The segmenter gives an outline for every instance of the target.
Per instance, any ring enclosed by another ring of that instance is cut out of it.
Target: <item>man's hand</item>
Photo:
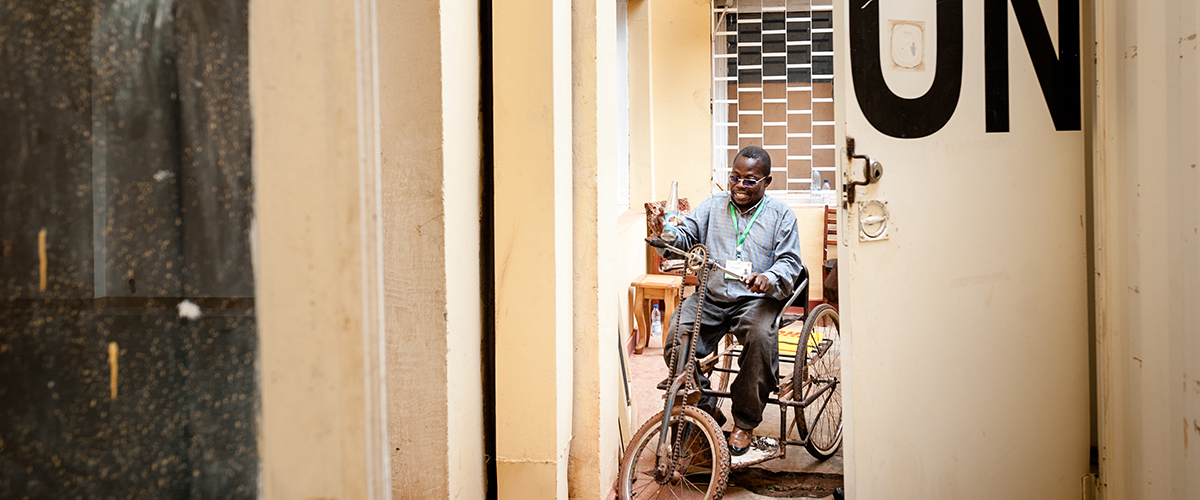
[[[664,228],[665,222],[665,214],[660,213],[653,216],[650,222],[650,227],[652,231],[652,234],[657,234],[660,239],[668,244],[674,244],[677,239],[677,233],[673,230],[667,230]]]
[[[756,293],[767,293],[772,286],[769,278],[759,273],[752,273],[743,279],[743,283],[748,287],[751,292]]]
[[[653,234],[659,234],[663,230],[665,219],[665,213],[658,213],[653,216],[650,222],[650,227]]]

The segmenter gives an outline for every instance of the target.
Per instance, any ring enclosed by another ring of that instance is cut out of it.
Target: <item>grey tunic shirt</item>
[[[730,211],[733,206],[739,233],[745,231],[758,206],[762,208],[743,245],[742,260],[751,262],[751,271],[762,274],[770,280],[772,287],[766,295],[784,301],[791,295],[794,284],[801,271],[801,264],[796,217],[788,204],[765,195],[759,204],[743,213],[732,204],[728,193],[719,193],[711,196],[684,217],[678,231],[677,247],[686,249],[696,244],[706,244],[712,258],[724,265],[727,260],[734,260],[738,237]],[[750,292],[747,286],[739,280],[726,279],[723,272],[716,270],[709,276],[708,291],[712,299],[729,302],[748,297],[761,297],[765,295]]]

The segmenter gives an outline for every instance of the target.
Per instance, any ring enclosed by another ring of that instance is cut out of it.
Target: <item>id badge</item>
[[[747,261],[731,260],[726,260],[725,267],[728,271],[739,274],[735,276],[727,272],[725,278],[732,280],[742,280],[751,273],[752,268],[751,263]]]

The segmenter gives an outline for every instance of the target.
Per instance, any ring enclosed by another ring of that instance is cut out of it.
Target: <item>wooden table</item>
[[[668,330],[671,317],[678,305],[678,300],[683,281],[682,276],[672,275],[644,274],[637,277],[631,284],[635,289],[635,295],[632,312],[638,324],[638,337],[635,346],[635,354],[641,354],[649,341],[651,320],[650,316],[652,308],[649,303],[654,300],[662,300],[664,304],[662,315],[662,322],[664,334]]]

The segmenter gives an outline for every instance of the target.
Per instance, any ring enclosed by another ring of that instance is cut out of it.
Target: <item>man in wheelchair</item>
[[[760,423],[770,393],[777,388],[778,355],[777,332],[772,325],[802,270],[795,215],[786,203],[764,194],[771,181],[771,158],[761,147],[749,146],[738,152],[733,164],[727,192],[712,195],[686,216],[673,234],[664,235],[664,239],[674,238],[674,246],[685,249],[697,244],[706,244],[712,258],[740,276],[734,276],[717,271],[708,279],[705,309],[700,315],[700,336],[696,350],[697,360],[711,354],[726,333],[732,333],[743,347],[739,360],[740,371],[730,387],[735,428],[729,438],[729,448],[734,455],[744,454],[751,444],[752,432]],[[691,332],[697,317],[698,294],[693,294],[683,302],[672,319],[669,331]],[[714,416],[722,426],[725,421],[724,415],[716,410],[716,397],[706,396],[697,404]],[[664,358],[670,364],[671,351],[680,349],[670,334],[665,336]],[[695,370],[700,386],[710,387],[707,377]],[[681,349],[677,356],[687,356]]]

